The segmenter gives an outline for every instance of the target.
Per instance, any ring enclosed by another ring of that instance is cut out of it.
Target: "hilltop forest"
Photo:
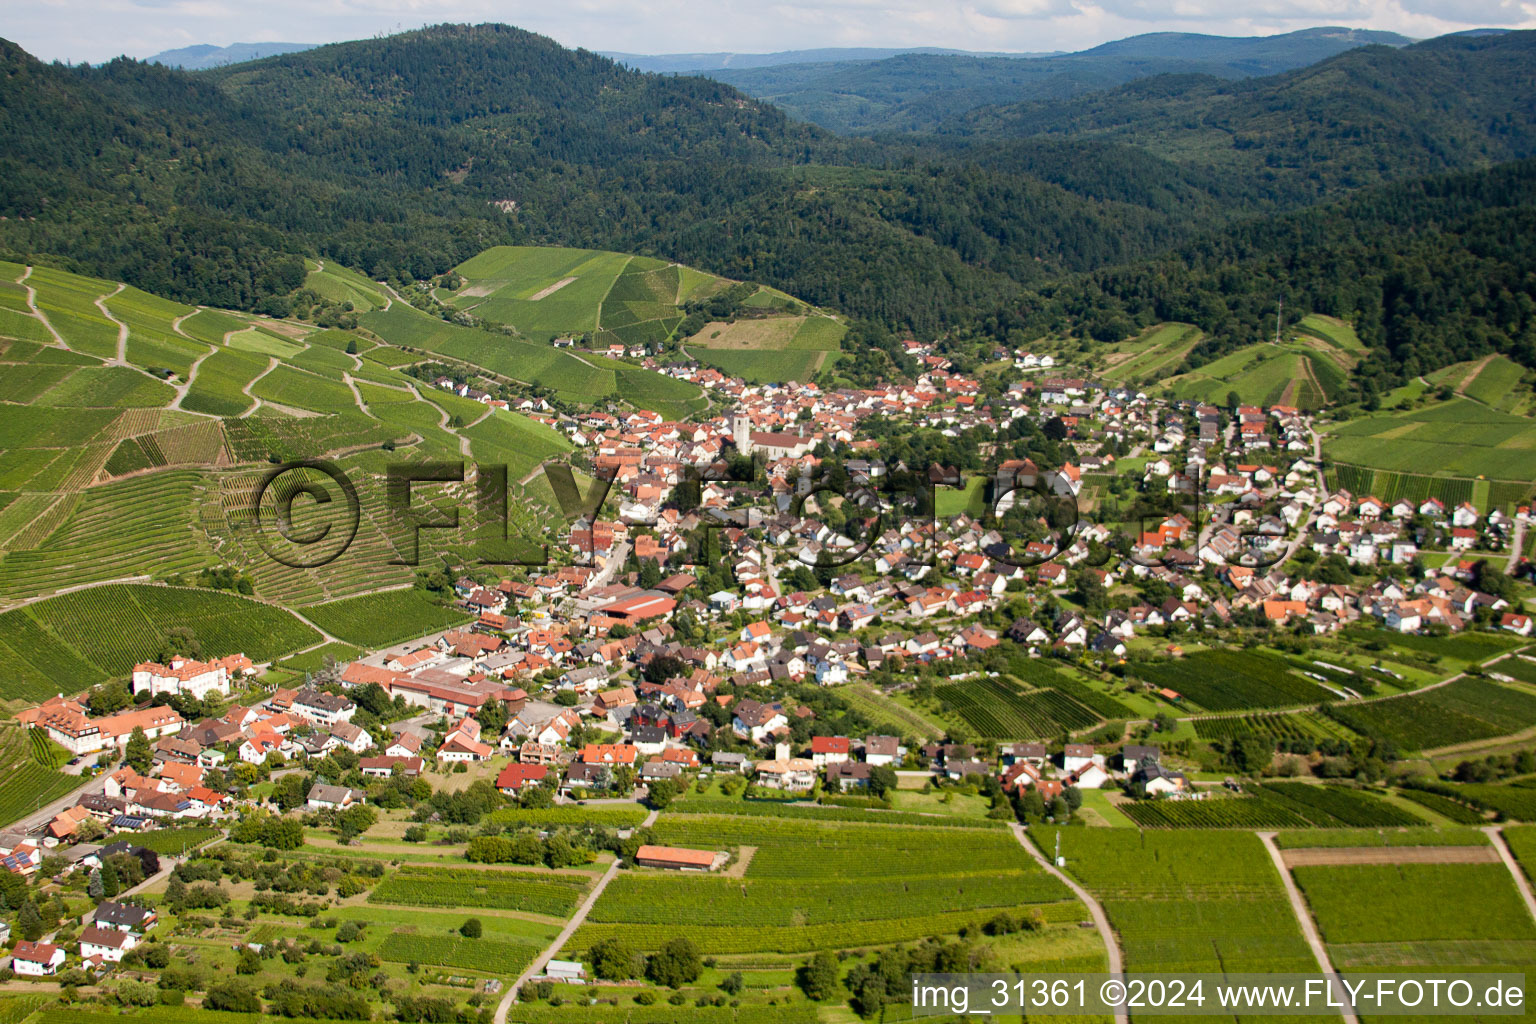
[[[47,262],[188,301],[282,315],[312,256],[396,282],[437,276],[494,244],[563,244],[653,255],[777,287],[857,320],[847,348],[888,349],[896,334],[1019,342],[1054,331],[1114,341],[1157,319],[1185,319],[1206,331],[1192,364],[1263,337],[1276,304],[1353,319],[1373,352],[1356,373],[1363,394],[1415,373],[1495,350],[1536,366],[1532,180],[1536,142],[1536,34],[1447,37],[1405,47],[1363,46],[1296,70],[1236,82],[1205,75],[1160,75],[1056,103],[983,107],[943,120],[927,134],[837,137],[710,79],[646,74],[507,26],[449,26],[325,47],[197,73],[122,59],[98,67],[47,65],[0,41],[0,251],[12,258]],[[893,369],[876,358],[848,361],[870,375]]]

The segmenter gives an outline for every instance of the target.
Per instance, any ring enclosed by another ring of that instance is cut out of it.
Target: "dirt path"
[[[1536,920],[1536,898],[1533,894],[1531,886],[1523,870],[1518,864],[1510,851],[1500,828],[1491,826],[1482,830],[1488,835],[1499,858],[1510,872],[1530,914]]]
[[[1281,852],[1274,842],[1275,832],[1259,832],[1259,836],[1270,856],[1285,888],[1295,917],[1322,973],[1331,977],[1337,974],[1332,964],[1308,907],[1285,862]],[[1341,1010],[1341,1015],[1346,1024],[1359,1024],[1358,1018],[1352,1010],[1347,1007]],[[1342,991],[1336,994],[1336,1002],[1345,1002]]]
[[[1105,946],[1108,973],[1118,975],[1123,973],[1122,956],[1112,928],[1102,907],[1088,891],[1053,864],[1028,838],[1023,826],[1015,823],[1010,826],[1018,842],[1039,864],[1044,870],[1065,884],[1087,908]],[[1123,1007],[1114,1014],[1115,1024],[1128,1024],[1128,1016]]]
[[[719,873],[720,877],[743,878],[757,850],[756,846],[739,846],[737,861],[729,867]]]
[[[126,323],[118,319],[109,309],[106,304],[107,300],[121,293],[127,286],[120,282],[114,291],[99,297],[93,302],[106,318],[118,326],[117,356],[114,360],[108,359],[108,365],[118,365],[125,366],[129,365],[126,359],[126,346],[129,334],[129,329]]]
[[[538,301],[556,292],[577,280],[577,277],[567,277],[550,285],[531,296],[528,301]]]
[[[1414,847],[1305,848],[1280,851],[1286,868],[1301,866],[1328,866],[1373,865],[1404,863],[1444,864],[1461,863],[1497,863],[1500,858],[1491,846],[1425,846]]]
[[[350,373],[343,372],[342,376],[342,380],[349,388],[354,396],[354,400],[357,406],[363,413],[371,418],[379,418],[372,414],[355,382]]]
[[[506,1024],[511,1006],[516,1000],[520,988],[527,980],[543,970],[551,958],[560,951],[586,918],[606,887],[616,875],[620,866],[620,860],[616,859],[603,874],[567,924],[548,947],[537,957],[509,987],[497,1007],[494,1017],[494,1024]],[[659,813],[652,809],[639,827],[647,828],[653,825]]]
[[[254,404],[249,408],[240,414],[239,418],[247,418],[262,407],[263,401],[252,393],[252,389],[258,382],[279,365],[279,360],[275,357],[269,357],[269,364],[265,370],[242,387],[242,392],[252,399]]]
[[[1477,378],[1496,355],[1490,355],[1485,357],[1476,364],[1470,372],[1465,375],[1453,391],[1457,396],[1466,397],[1466,390]]]
[[[42,312],[36,301],[36,289],[26,283],[33,273],[33,267],[29,264],[17,282],[22,284],[27,293],[27,303],[33,314],[45,327],[53,338],[58,347],[68,349],[67,343]]]

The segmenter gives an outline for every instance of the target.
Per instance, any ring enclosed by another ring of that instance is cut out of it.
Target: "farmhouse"
[[[635,861],[638,866],[690,871],[708,871],[713,869],[717,862],[725,860],[725,855],[717,852],[684,848],[650,845],[641,845],[637,851]]]

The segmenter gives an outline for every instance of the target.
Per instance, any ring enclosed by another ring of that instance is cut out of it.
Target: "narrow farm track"
[[[608,884],[616,876],[621,862],[616,858],[577,909],[566,925],[549,946],[545,948],[510,986],[497,1007],[494,1017],[494,1024],[506,1024],[511,1007],[516,1000],[521,986],[536,974],[542,971],[553,956],[560,951],[584,921]],[[654,824],[659,812],[653,809],[637,828],[648,828]]]
[[[1494,825],[1481,829],[1487,834],[1499,857],[1511,875],[1532,918],[1536,920],[1536,897],[1524,872],[1514,858],[1504,838],[1501,828]]]
[[[68,349],[67,343],[42,312],[36,301],[36,289],[26,283],[33,273],[33,267],[28,264],[18,281],[25,288],[27,295],[27,303],[32,313],[44,326],[53,338],[58,347]]]
[[[126,346],[129,335],[128,325],[112,314],[106,304],[107,300],[121,293],[127,286],[120,282],[114,291],[94,299],[94,303],[103,315],[118,326],[117,354],[115,360],[108,360],[109,365],[129,366],[126,356]]]
[[[278,366],[280,361],[275,357],[269,357],[269,363],[266,369],[246,384],[241,390],[248,397],[252,399],[254,404],[249,408],[240,414],[239,418],[247,418],[261,408],[263,404],[262,399],[254,395],[251,389],[263,378]]]
[[[1114,975],[1122,974],[1124,969],[1121,952],[1113,930],[1101,905],[1088,891],[1055,865],[1029,839],[1023,826],[1013,822],[1010,826],[1017,841],[1037,862],[1044,870],[1067,886],[1087,908],[1105,946],[1108,973]],[[1128,1024],[1128,1015],[1121,1007],[1114,1015],[1115,1024]]]
[[[1275,833],[1267,831],[1256,833],[1269,854],[1285,888],[1294,915],[1322,973],[1331,977],[1336,973],[1309,909],[1284,860],[1283,855],[1274,841]],[[1340,1011],[1345,1024],[1359,1024],[1358,1018],[1351,1008],[1345,1007]]]

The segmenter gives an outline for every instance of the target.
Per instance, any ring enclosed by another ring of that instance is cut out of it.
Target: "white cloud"
[[[1391,30],[1418,37],[1486,25],[1536,28],[1536,0],[1268,0],[1263,5],[1230,0],[903,0],[568,0],[562,4],[525,0],[268,0],[258,4],[221,0],[36,0],[28,4],[10,4],[1,33],[44,59],[100,61],[124,52],[141,57],[199,41],[223,45],[239,41],[326,42],[360,38],[447,21],[502,21],[548,35],[569,46],[643,53],[712,51],[759,52],[829,46],[938,46],[991,51],[1078,49],[1141,32],[1168,30],[1234,35],[1265,34],[1324,24]]]

